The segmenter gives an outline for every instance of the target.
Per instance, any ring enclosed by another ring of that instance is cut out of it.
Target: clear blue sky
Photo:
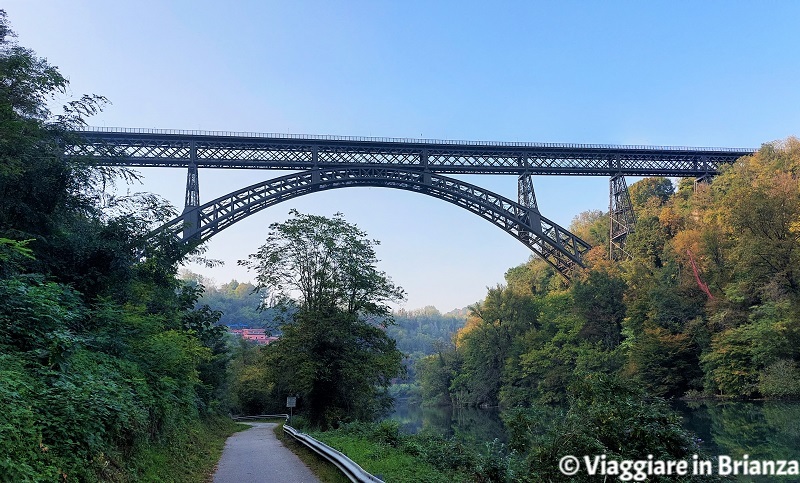
[[[325,1],[96,1],[8,0],[2,2],[20,42],[59,67],[71,82],[72,96],[97,92],[113,102],[89,123],[106,126],[512,141],[750,147],[800,133],[800,2],[668,1],[541,2]],[[235,262],[258,249],[271,222],[285,220],[290,208],[326,216],[338,211],[380,241],[381,267],[409,293],[406,309],[432,304],[444,312],[482,299],[486,287],[501,283],[505,271],[529,258],[524,246],[487,222],[445,202],[415,194],[380,188],[353,188],[306,196],[264,211],[212,238],[208,256],[226,261],[225,267],[200,271],[220,282],[251,279]],[[565,226],[582,210],[608,208],[607,178],[539,177],[534,181],[542,214]],[[200,170],[201,201],[207,201],[278,173]],[[131,190],[157,192],[182,208],[185,172],[178,170],[142,170],[146,183]],[[478,177],[469,180],[515,199],[517,181],[512,177]]]

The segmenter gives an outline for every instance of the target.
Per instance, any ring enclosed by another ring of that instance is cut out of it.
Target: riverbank
[[[450,438],[446,438],[433,433],[405,434],[400,431],[398,422],[384,421],[380,423],[357,423],[347,424],[335,430],[308,433],[313,437],[344,453],[368,472],[384,480],[394,483],[415,483],[421,481],[433,483],[453,483],[477,481],[496,481],[483,472],[481,456],[464,445]]]

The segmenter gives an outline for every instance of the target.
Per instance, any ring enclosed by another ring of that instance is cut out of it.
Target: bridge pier
[[[527,172],[522,174],[518,178],[518,203],[522,206],[527,209],[527,213],[523,216],[531,226],[541,226],[541,215],[539,211],[533,185],[532,175]],[[535,239],[535,235],[527,231],[521,232],[520,235],[526,242],[533,242]]]
[[[524,206],[538,211],[538,207],[533,184],[532,175],[526,172],[518,177],[518,203]]]
[[[195,141],[190,141],[190,161],[188,167],[187,179],[185,197],[185,204],[183,212],[185,223],[183,231],[183,240],[186,241],[199,237],[199,229],[200,225],[199,208],[200,204],[199,197],[199,177],[197,163],[197,149]]]
[[[629,256],[625,248],[627,236],[634,231],[636,220],[635,214],[633,209],[624,175],[618,174],[610,177],[610,202],[609,206],[610,222],[610,230],[609,255],[612,260],[620,260]]]

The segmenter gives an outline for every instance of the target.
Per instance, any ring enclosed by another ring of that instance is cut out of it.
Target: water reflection
[[[686,426],[698,434],[709,453],[729,455],[733,457],[739,457],[744,454],[750,455],[750,459],[800,459],[800,402],[763,401],[739,402],[682,402],[676,407],[684,417]]]
[[[394,411],[389,418],[400,422],[401,430],[408,433],[417,433],[424,429],[449,437],[453,436],[465,443],[475,443],[480,445],[497,439],[503,442],[507,442],[507,435],[498,409],[494,408],[485,409],[469,408],[435,407],[424,407],[417,403],[404,399],[399,399],[395,401]]]
[[[746,453],[751,460],[800,460],[800,402],[759,401],[753,402],[716,402],[710,401],[692,402],[676,401],[673,406],[683,417],[684,427],[694,432],[701,440],[701,446],[709,456],[726,455],[738,460]],[[433,431],[446,436],[454,436],[463,442],[481,445],[496,438],[503,442],[507,441],[507,435],[498,409],[488,409],[435,407],[423,407],[418,403],[411,403],[407,400],[397,400],[391,418],[400,422],[403,432],[416,433],[424,429]],[[798,477],[768,479],[755,477],[745,477],[740,481],[800,481]]]

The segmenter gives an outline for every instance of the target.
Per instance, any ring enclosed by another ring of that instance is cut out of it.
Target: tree
[[[658,177],[649,177],[641,180],[631,185],[629,189],[630,197],[635,209],[644,209],[648,207],[647,205],[658,206],[662,205],[674,194],[675,190],[674,186],[668,178]]]
[[[84,116],[95,113],[103,98],[89,95],[68,103],[60,115],[52,115],[46,102],[66,93],[67,81],[56,69],[27,49],[17,45],[0,9],[0,408],[0,481],[125,481],[140,476],[155,446],[173,442],[196,430],[201,416],[215,416],[227,364],[221,330],[212,324],[219,315],[207,308],[192,312],[198,291],[182,288],[175,278],[178,261],[151,256],[140,262],[137,254],[141,248],[154,248],[146,234],[172,210],[153,195],[112,196],[105,190],[117,175],[133,174],[123,168],[109,168],[93,165],[91,160],[62,156],[79,128],[85,125]],[[150,479],[168,479],[154,475],[147,466]]]
[[[626,308],[622,300],[626,286],[623,280],[602,271],[590,271],[585,281],[576,281],[573,290],[576,312],[585,319],[586,323],[581,331],[581,336],[591,341],[601,342],[607,350],[614,349],[621,341],[622,321],[625,315]]]
[[[246,261],[238,262],[257,271],[257,285],[259,289],[267,289],[285,302],[294,294],[298,295],[298,300],[301,310],[312,312],[338,311],[359,316],[374,316],[385,320],[391,312],[387,302],[403,299],[404,293],[402,289],[394,285],[386,274],[378,270],[375,248],[380,242],[366,239],[366,233],[345,221],[339,212],[332,218],[314,215],[305,215],[291,209],[290,213],[295,217],[281,224],[275,223],[269,226],[271,231],[264,245]]]
[[[304,410],[313,424],[326,428],[340,421],[371,419],[390,407],[391,403],[387,390],[392,378],[401,375],[402,355],[384,329],[393,322],[387,302],[402,298],[404,292],[376,267],[375,241],[368,240],[365,233],[336,213],[333,218],[301,214],[292,209],[293,218],[283,223],[272,224],[265,244],[243,264],[257,271],[257,287],[273,293],[289,315],[280,327],[282,337],[265,348],[267,371],[277,406],[288,395],[299,395]]]

